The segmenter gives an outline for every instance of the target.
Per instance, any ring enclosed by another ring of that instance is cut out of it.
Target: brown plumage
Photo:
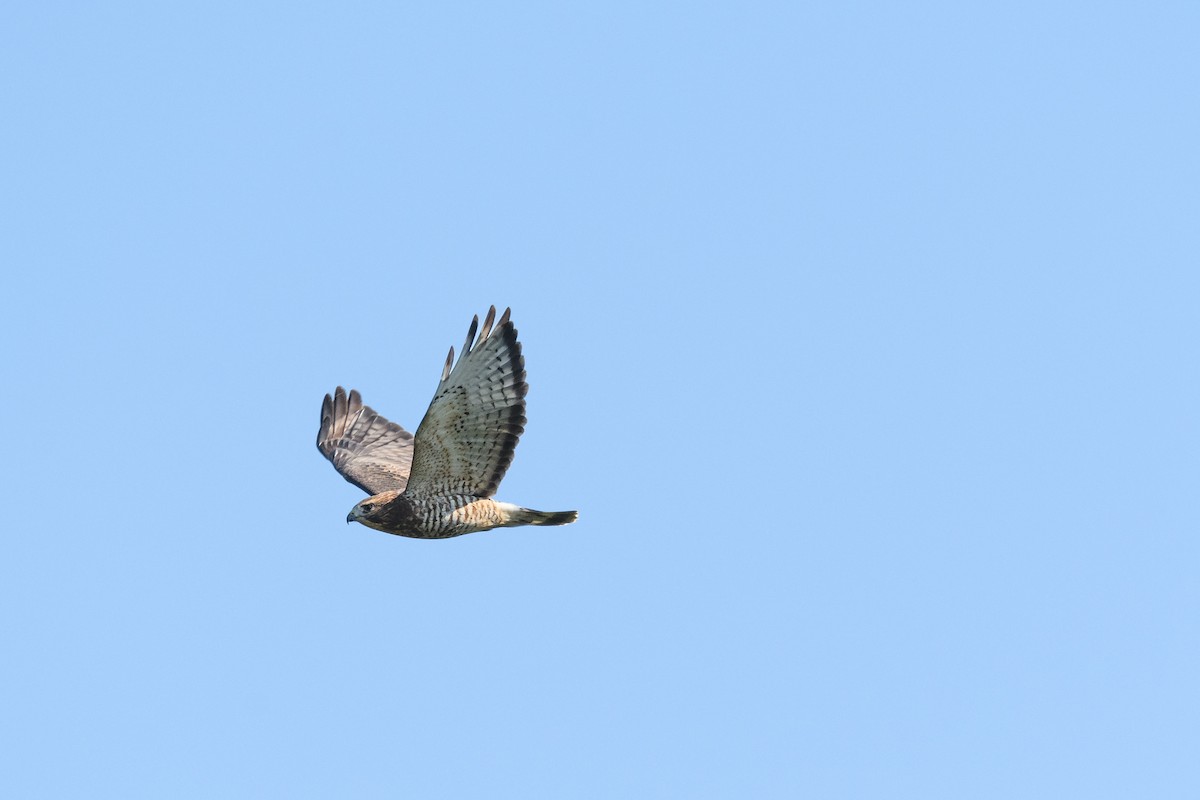
[[[574,523],[578,512],[539,512],[491,499],[511,462],[525,423],[525,371],[521,348],[507,308],[498,321],[492,306],[480,329],[478,316],[474,317],[457,364],[451,347],[436,394],[414,436],[363,404],[357,390],[347,394],[341,386],[324,398],[317,447],[347,480],[372,495],[352,509],[347,519],[389,533],[418,538],[444,538],[501,527]]]

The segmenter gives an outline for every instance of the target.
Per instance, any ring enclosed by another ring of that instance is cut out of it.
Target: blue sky
[[[1198,402],[1200,12],[1192,4],[423,4],[37,4],[10,7],[0,28],[0,364],[9,401],[0,564],[0,791],[21,797],[1195,797],[1200,789]],[[512,307],[530,372],[529,425],[498,497],[537,508],[581,510],[575,526],[500,530],[437,543],[399,539],[342,522],[359,496],[314,449],[321,397],[341,383],[411,430],[426,409],[446,351],[490,304]]]

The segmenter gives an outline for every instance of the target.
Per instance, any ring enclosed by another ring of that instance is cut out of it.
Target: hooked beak
[[[356,520],[356,516],[353,510],[347,515],[346,520],[347,524],[348,524]]]

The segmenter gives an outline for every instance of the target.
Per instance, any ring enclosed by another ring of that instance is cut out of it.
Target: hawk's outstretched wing
[[[462,494],[489,497],[494,494],[513,458],[514,450],[525,423],[526,374],[516,331],[509,318],[510,312],[507,308],[493,330],[496,309],[491,307],[480,331],[478,316],[473,319],[462,354],[455,365],[453,347],[446,362],[438,389],[416,433],[411,473],[407,490],[409,494]]]
[[[413,435],[397,424],[389,421],[369,407],[363,405],[359,393],[353,389],[348,396],[340,385],[332,396],[326,395],[323,402],[317,446],[345,479],[372,495],[389,490],[403,490],[408,482],[410,466],[413,460]]]

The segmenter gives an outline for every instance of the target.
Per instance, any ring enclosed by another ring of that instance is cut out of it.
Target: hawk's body
[[[477,316],[472,322],[462,354],[455,365],[452,347],[437,392],[414,436],[362,404],[356,390],[347,395],[341,387],[324,399],[317,446],[346,479],[373,495],[353,508],[347,519],[389,533],[418,538],[445,538],[504,526],[565,524],[576,520],[576,512],[539,512],[491,499],[513,458],[513,451],[524,428],[527,385],[520,346],[507,309],[493,331],[494,306],[479,331]]]

